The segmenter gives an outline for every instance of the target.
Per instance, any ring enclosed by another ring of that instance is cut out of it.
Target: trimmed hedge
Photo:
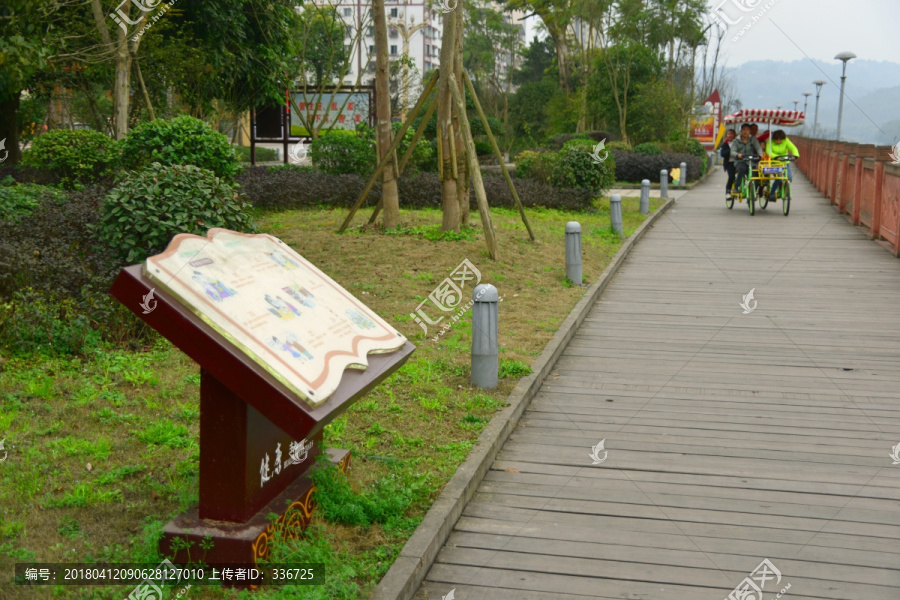
[[[633,152],[642,154],[653,155],[659,155],[664,153],[661,147],[655,143],[651,142],[646,142],[637,145],[633,147]]]
[[[113,139],[98,131],[58,129],[52,130],[37,137],[23,154],[21,164],[25,167],[30,167],[54,173],[65,187],[72,188],[77,183],[88,184],[108,175],[120,158],[120,145]]]
[[[134,170],[149,166],[152,162],[167,165],[187,164],[211,171],[218,177],[231,180],[241,167],[234,148],[226,137],[201,120],[187,115],[183,115],[169,120],[159,119],[141,124],[129,132],[121,142],[123,166]]]
[[[102,206],[102,220],[99,226],[105,241],[114,248],[120,257],[130,263],[143,261],[148,257],[163,251],[175,235],[182,233],[205,235],[208,229],[219,227],[252,233],[254,228],[246,202],[226,180],[215,176],[213,172],[193,165],[165,165],[153,163],[143,170],[123,173],[118,184],[106,197]]]
[[[556,188],[575,188],[589,190],[600,193],[611,188],[615,182],[615,161],[614,156],[610,154],[607,159],[599,163],[595,161],[592,155],[594,145],[593,141],[584,139],[573,139],[566,143],[557,154],[557,158],[549,181]]]
[[[353,205],[364,188],[366,180],[358,175],[348,174],[333,176],[317,171],[256,167],[245,170],[238,178],[242,193],[256,207],[272,210],[324,207],[348,208]],[[565,210],[589,210],[595,193],[587,190],[558,189],[538,180],[516,178],[515,185],[524,206],[551,208]],[[398,181],[398,192],[401,206],[409,208],[441,208],[441,185],[437,174],[424,172],[411,177],[403,175]],[[489,206],[513,208],[515,203],[502,176],[487,174],[483,178]],[[365,203],[372,207],[381,198],[381,185],[377,183]],[[470,201],[472,207],[476,208],[473,192]]]
[[[610,141],[616,140],[617,136],[605,131],[593,131],[582,133],[571,133],[556,135],[547,142],[547,148],[559,151],[565,144],[574,139],[584,139],[591,140],[595,143],[605,140]]]
[[[697,179],[702,175],[702,162],[700,158],[687,154],[675,154],[671,153],[655,154],[646,154],[614,150],[610,153],[615,157],[616,180],[622,182],[640,183],[644,178],[658,183],[661,169],[666,169],[671,173],[672,169],[680,166],[680,162],[685,162],[687,166],[687,180],[692,181]]]

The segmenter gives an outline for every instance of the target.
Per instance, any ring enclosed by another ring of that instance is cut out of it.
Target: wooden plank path
[[[889,456],[900,435],[900,262],[846,221],[798,174],[789,218],[782,215],[780,202],[751,217],[744,203],[725,209],[722,173],[682,197],[635,248],[557,363],[465,510],[417,594],[418,599],[441,599],[453,591],[455,600],[582,600],[586,599],[723,600],[766,558],[783,574],[780,582],[767,581],[762,591],[768,600],[790,583],[785,599],[900,600],[900,469]],[[591,447],[605,438],[606,461],[592,465]],[[752,288],[758,305],[747,315],[738,304]]]

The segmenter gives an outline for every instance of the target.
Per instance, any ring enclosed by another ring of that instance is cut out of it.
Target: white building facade
[[[423,2],[415,0],[384,0],[388,26],[388,49],[391,60],[399,59],[405,54],[410,58],[418,79],[439,66],[443,14]],[[345,46],[351,56],[350,69],[341,83],[349,85],[355,84],[358,79],[364,85],[374,84],[375,74],[375,35],[370,0],[333,0],[327,4],[335,7],[338,15],[346,24]]]

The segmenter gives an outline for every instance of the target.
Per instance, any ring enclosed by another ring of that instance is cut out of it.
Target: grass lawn
[[[272,557],[279,562],[325,562],[327,585],[269,588],[253,593],[254,598],[355,599],[368,596],[496,411],[582,295],[584,290],[564,281],[564,224],[573,219],[581,222],[583,234],[583,270],[586,281],[595,282],[622,243],[609,229],[608,207],[592,214],[528,210],[538,241],[530,242],[516,211],[493,209],[502,260],[489,261],[476,211],[471,214],[476,228],[452,235],[441,235],[437,210],[402,211],[403,231],[386,235],[372,228],[358,227],[341,236],[334,233],[346,212],[335,210],[295,211],[258,214],[260,230],[281,238],[395,326],[419,347],[405,366],[325,429],[326,444],[352,450],[350,478],[323,478],[317,514],[304,539],[277,544]],[[106,345],[81,358],[52,358],[36,355],[0,359],[0,433],[9,456],[0,466],[0,598],[123,599],[132,587],[17,587],[10,584],[14,562],[160,562],[156,544],[163,524],[197,501],[199,374],[197,365],[161,338],[137,353]],[[500,293],[501,384],[495,390],[476,390],[469,383],[470,312],[437,341],[425,336],[409,314],[466,257],[481,271],[482,282],[495,284]],[[643,220],[636,197],[622,200],[626,234],[631,234]],[[194,586],[182,598],[237,598],[240,593],[211,586]],[[651,199],[654,211],[662,202]],[[357,226],[369,216],[358,215]]]

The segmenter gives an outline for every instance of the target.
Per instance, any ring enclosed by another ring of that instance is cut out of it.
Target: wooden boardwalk
[[[459,520],[415,598],[438,600],[453,591],[455,600],[520,600],[575,599],[723,600],[766,558],[781,572],[781,581],[765,581],[763,598],[771,600],[790,583],[782,599],[900,600],[900,469],[889,456],[900,435],[900,262],[848,223],[798,173],[790,217],[782,216],[780,203],[751,217],[744,203],[729,211],[724,206],[722,173],[680,199],[637,246],[608,287],[542,387]],[[591,447],[604,439],[608,459],[593,466]],[[738,304],[753,287],[758,308],[746,315]]]

